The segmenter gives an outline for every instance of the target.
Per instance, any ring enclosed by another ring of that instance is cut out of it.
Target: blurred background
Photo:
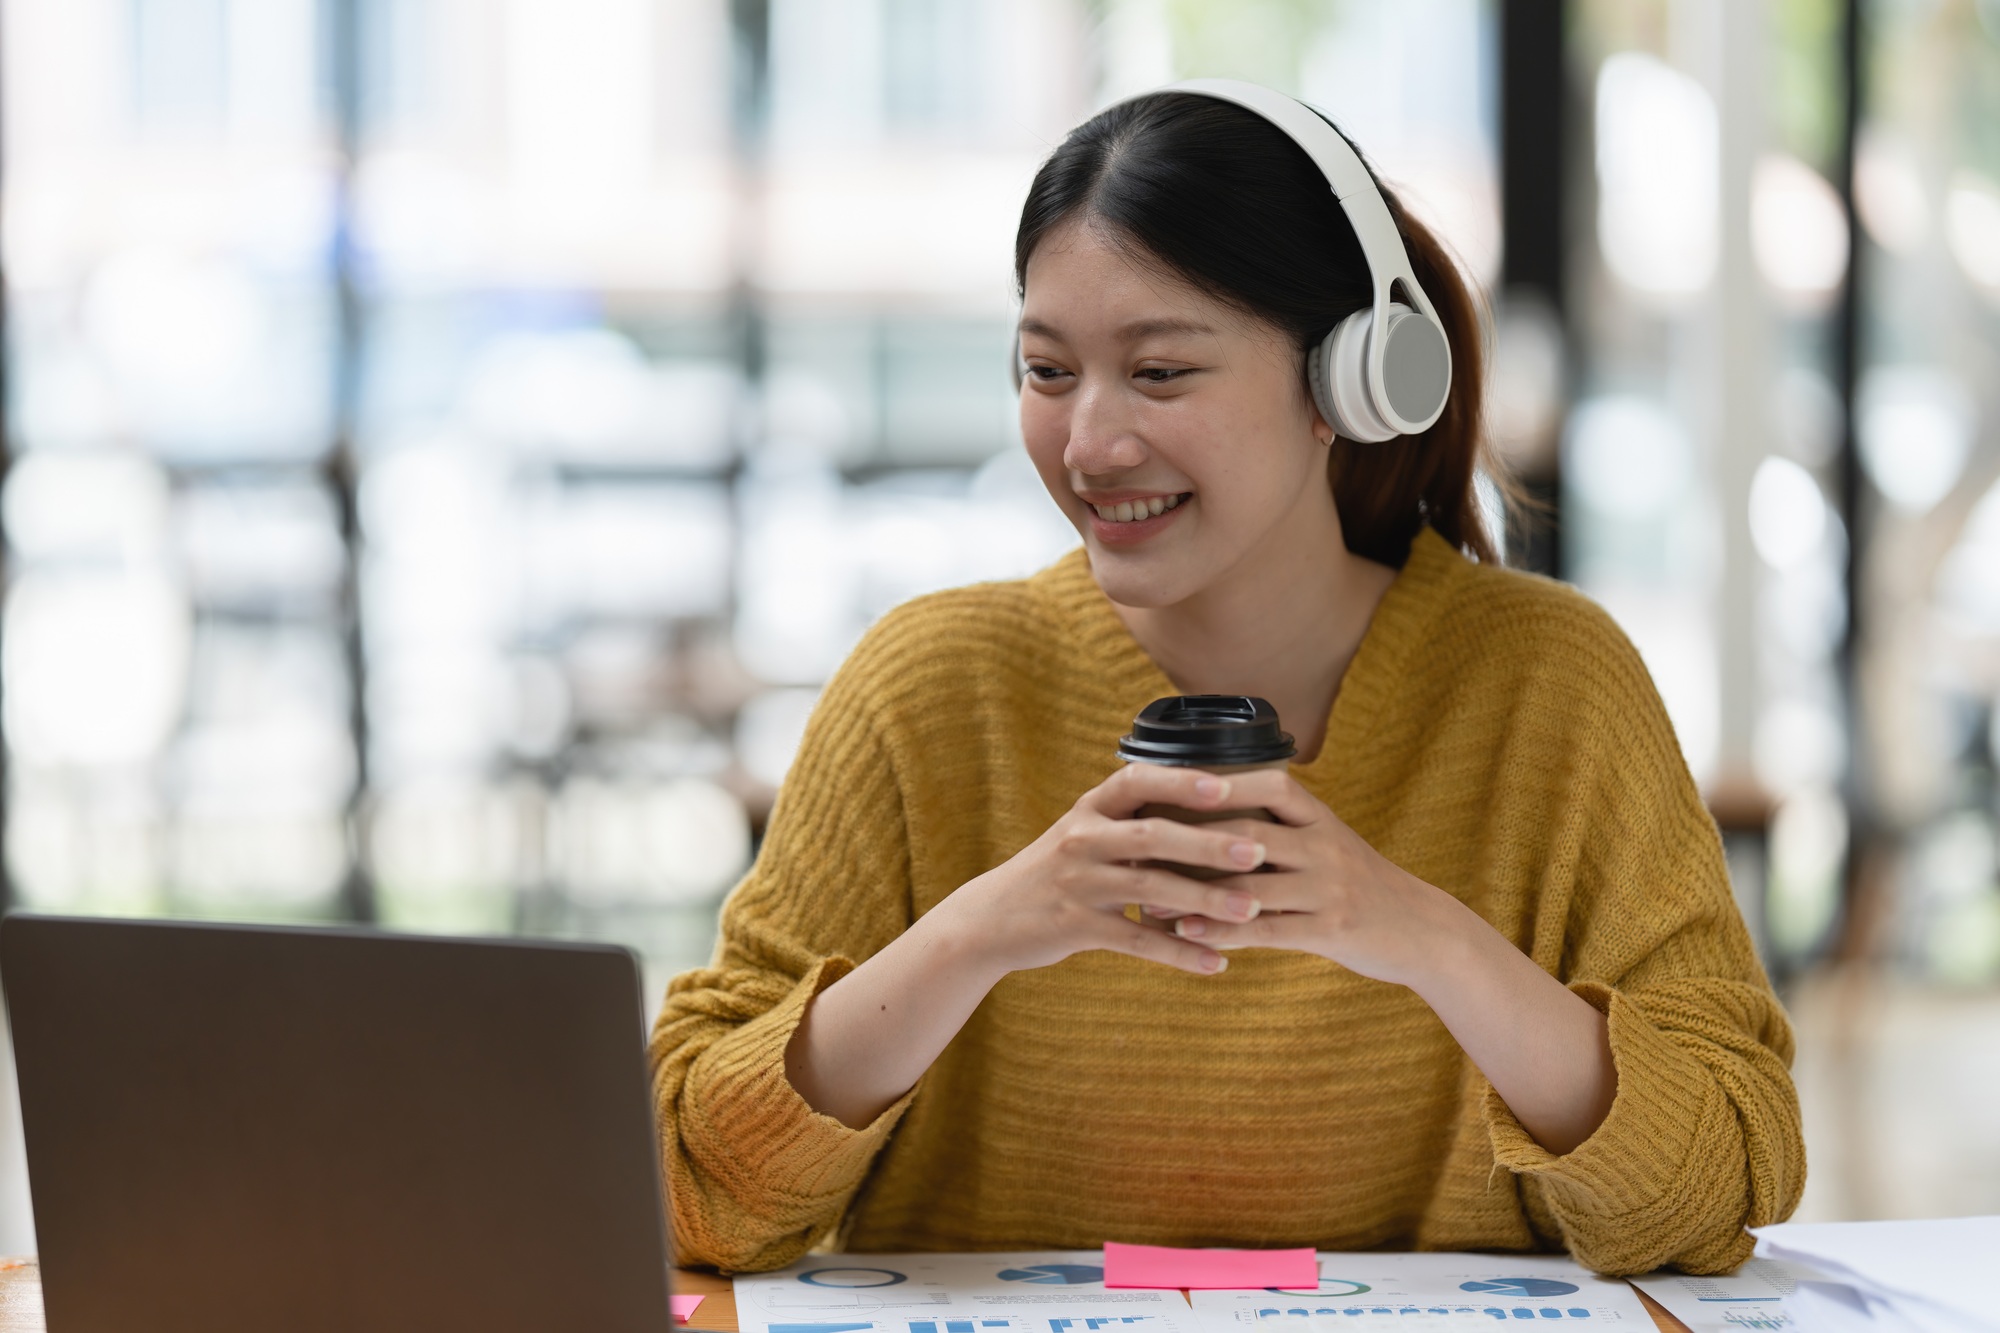
[[[717,902],[747,865],[817,689],[874,616],[927,589],[1032,572],[1075,542],[1020,453],[1008,375],[1011,236],[1029,177],[1069,126],[1112,99],[1185,75],[1248,76],[1324,106],[1449,241],[1493,305],[1493,430],[1503,458],[1545,511],[1506,533],[1510,562],[1575,582],[1612,610],[1644,652],[1727,840],[1738,899],[1797,1019],[1812,1176],[1801,1218],[2000,1213],[2000,208],[2000,0],[144,0],[0,0],[0,269],[5,305],[0,907],[615,939],[642,952],[652,992],[710,952]],[[9,1061],[0,1060],[0,1254],[34,1248]]]

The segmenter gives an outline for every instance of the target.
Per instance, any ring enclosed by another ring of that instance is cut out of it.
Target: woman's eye
[[[1067,373],[1059,367],[1047,365],[1031,365],[1027,367],[1027,374],[1032,378],[1046,382],[1052,381]]]
[[[1148,384],[1167,384],[1189,372],[1184,369],[1154,368],[1143,368],[1136,373]]]

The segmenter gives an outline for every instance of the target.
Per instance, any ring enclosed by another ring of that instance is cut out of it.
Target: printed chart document
[[[741,1333],[1195,1333],[1195,1322],[1179,1290],[1106,1289],[1101,1252],[1095,1251],[965,1254],[839,1254],[811,1256],[774,1273],[737,1276],[733,1281]]]
[[[1496,1322],[1534,1321],[1538,1327],[1582,1329],[1608,1327],[1652,1333],[1656,1326],[1633,1290],[1623,1280],[1603,1278],[1563,1257],[1450,1253],[1319,1253],[1318,1290],[1191,1291],[1190,1304],[1210,1333],[1279,1333],[1286,1329],[1330,1333],[1386,1328],[1410,1330],[1492,1328]]]
[[[1629,1280],[1696,1333],[1733,1333],[1737,1330],[1807,1330],[1797,1317],[1795,1297],[1802,1281],[1816,1280],[1822,1275],[1802,1265],[1771,1259],[1751,1259],[1730,1276],[1691,1276],[1663,1270]]]

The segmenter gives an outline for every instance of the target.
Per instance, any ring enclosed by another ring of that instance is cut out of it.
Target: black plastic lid
[[[1281,730],[1276,710],[1265,699],[1229,694],[1162,697],[1146,706],[1134,720],[1132,732],[1119,740],[1120,757],[1129,761],[1191,766],[1256,764],[1291,758],[1297,753],[1292,736]]]

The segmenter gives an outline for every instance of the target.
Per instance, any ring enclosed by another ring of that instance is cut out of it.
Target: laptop
[[[14,1042],[48,1327],[61,1333],[201,1330],[205,1333],[593,1330],[672,1330],[663,1194],[644,1051],[640,973],[629,951],[601,946],[400,936],[354,931],[12,916],[0,922],[0,970]]]

